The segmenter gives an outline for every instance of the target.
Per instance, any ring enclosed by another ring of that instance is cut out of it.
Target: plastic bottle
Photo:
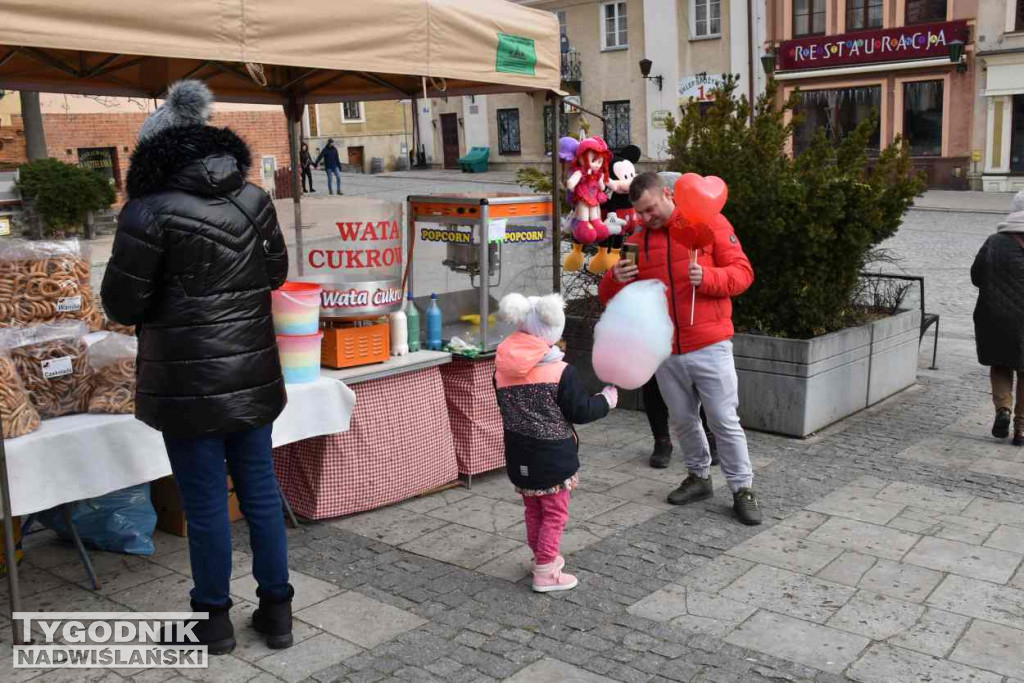
[[[442,313],[438,303],[438,298],[436,293],[432,293],[430,305],[426,313],[427,323],[427,348],[431,350],[442,350]]]
[[[390,330],[391,356],[403,356],[409,353],[408,341],[408,329],[407,316],[402,310],[390,314]]]
[[[418,309],[414,306],[412,290],[410,290],[407,297],[405,310],[407,326],[407,339],[408,347],[410,352],[416,352],[420,351],[420,317]]]

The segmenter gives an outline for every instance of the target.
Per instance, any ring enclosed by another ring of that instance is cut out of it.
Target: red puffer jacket
[[[669,310],[675,326],[674,354],[691,352],[732,338],[734,334],[731,297],[740,296],[754,281],[753,269],[741,246],[732,226],[724,216],[719,215],[711,224],[715,237],[714,243],[700,250],[698,260],[704,271],[703,283],[697,288],[694,325],[690,326],[692,291],[688,273],[689,253],[687,248],[670,237],[667,229],[646,229],[628,238],[626,242],[640,245],[638,279],[659,279],[668,286]],[[599,297],[605,305],[625,286],[614,280],[612,271],[608,269],[599,287]],[[669,221],[671,226],[683,220],[676,212]]]

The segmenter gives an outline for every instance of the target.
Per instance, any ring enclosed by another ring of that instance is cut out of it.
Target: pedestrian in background
[[[974,314],[975,332],[978,359],[981,364],[990,367],[993,400],[996,412],[992,433],[995,438],[1004,439],[1008,437],[1011,420],[1013,424],[1013,445],[1024,446],[1024,190],[1013,197],[1011,213],[998,227],[997,232],[986,239],[971,268],[971,280],[980,290]],[[1013,385],[1016,375],[1016,393]]]
[[[314,162],[314,166],[318,167],[322,160],[326,171],[329,194],[335,194],[332,183],[332,179],[337,187],[337,195],[342,195],[341,188],[341,169],[340,156],[337,148],[334,144],[333,139],[328,139],[326,146],[320,153]]]
[[[317,192],[313,186],[313,178],[312,174],[313,160],[307,143],[303,142],[301,146],[300,157],[300,164],[302,175],[302,180],[303,192]]]
[[[236,643],[230,618],[232,557],[227,480],[229,472],[249,529],[259,607],[253,614],[253,627],[266,636],[269,647],[282,648],[292,644],[291,604],[294,592],[289,582],[287,541],[281,499],[272,459],[272,425],[286,404],[286,393],[271,315],[271,291],[282,285],[288,273],[288,255],[271,198],[265,191],[245,180],[252,164],[250,149],[232,130],[208,125],[214,96],[202,81],[183,81],[170,87],[166,101],[143,123],[127,176],[128,202],[120,213],[112,254],[102,284],[102,303],[111,320],[138,328],[136,418],[161,432],[186,513],[192,578],[191,609],[209,614],[192,631],[211,655],[231,653]],[[181,644],[166,635],[164,644]]]

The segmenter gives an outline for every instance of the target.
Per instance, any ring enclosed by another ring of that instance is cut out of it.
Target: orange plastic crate
[[[390,355],[390,325],[386,320],[378,324],[363,326],[356,326],[325,322],[323,329],[324,335],[321,352],[321,365],[331,368],[339,369],[389,361]]]

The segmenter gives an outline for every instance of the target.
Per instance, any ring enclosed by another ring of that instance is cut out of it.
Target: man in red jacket
[[[638,279],[658,279],[668,286],[669,312],[674,324],[673,354],[659,369],[656,376],[689,472],[679,488],[669,494],[668,503],[683,505],[712,497],[711,455],[698,413],[702,404],[711,430],[716,438],[721,468],[733,493],[734,509],[741,522],[752,525],[762,523],[762,513],[752,486],[752,472],[746,438],[738,416],[738,383],[732,351],[733,326],[731,297],[738,296],[753,283],[754,271],[726,217],[719,215],[710,223],[715,237],[713,244],[699,250],[696,264],[691,262],[688,248],[670,236],[670,228],[685,221],[676,210],[672,192],[656,173],[645,173],[634,178],[629,195],[644,230],[626,241],[640,246],[637,266],[624,259],[606,273],[599,287],[599,297],[605,304],[628,284]],[[690,323],[694,288],[696,295]]]

